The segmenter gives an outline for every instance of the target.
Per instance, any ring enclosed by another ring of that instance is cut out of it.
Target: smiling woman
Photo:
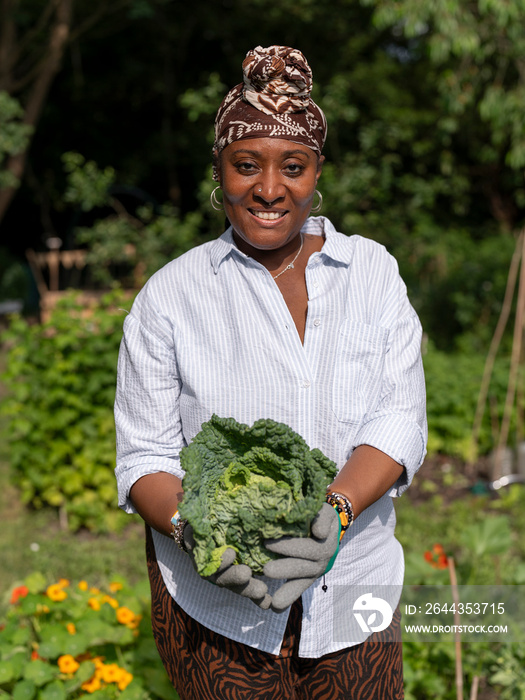
[[[322,169],[326,124],[322,110],[311,100],[312,74],[302,52],[288,47],[273,46],[249,51],[243,63],[243,82],[228,92],[217,112],[213,156],[214,178],[219,184],[211,196],[212,207],[223,207],[230,225],[218,239],[198,247],[171,262],[148,281],[126,319],[120,355],[115,413],[118,438],[117,473],[121,508],[141,515],[147,524],[147,555],[152,594],[153,627],[161,659],[182,700],[223,700],[227,698],[335,700],[400,700],[403,696],[399,595],[403,577],[403,554],[395,535],[394,497],[402,494],[424,459],[426,440],[425,393],[420,349],[421,328],[392,257],[375,242],[337,232],[327,218],[310,216]],[[339,471],[306,537],[284,537],[264,543],[274,556],[264,567],[264,576],[254,576],[249,566],[237,562],[236,550],[226,547],[218,570],[209,580],[198,575],[193,564],[193,530],[177,512],[185,493],[180,455],[213,414],[248,426],[263,418],[285,424],[336,464]],[[392,619],[366,630],[340,630],[334,617],[335,603],[351,610],[362,592],[371,594],[377,584],[391,592]]]

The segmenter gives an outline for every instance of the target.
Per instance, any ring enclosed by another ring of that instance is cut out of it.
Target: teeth
[[[275,212],[271,212],[253,211],[252,213],[259,218],[267,220],[275,220],[281,217],[282,215],[281,213]]]

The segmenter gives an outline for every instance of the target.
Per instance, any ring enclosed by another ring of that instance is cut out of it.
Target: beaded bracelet
[[[188,521],[182,519],[178,511],[171,517],[172,529],[171,534],[173,538],[178,546],[182,551],[186,552],[188,551],[185,545],[184,540],[184,529]]]
[[[326,498],[327,503],[333,507],[338,513],[341,523],[340,542],[345,533],[353,523],[354,519],[353,507],[349,499],[345,496],[336,492],[328,492]]]

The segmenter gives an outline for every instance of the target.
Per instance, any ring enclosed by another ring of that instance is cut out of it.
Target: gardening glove
[[[282,556],[267,563],[264,568],[264,573],[267,577],[275,579],[287,579],[285,583],[274,592],[271,601],[271,608],[276,612],[281,612],[293,603],[318,578],[325,573],[339,545],[340,521],[337,511],[326,502],[313,521],[311,527],[311,535],[307,537],[284,537],[280,539],[265,541],[265,547],[270,551]]]
[[[268,593],[267,585],[261,580],[253,577],[252,570],[247,565],[239,564],[234,564],[237,555],[233,548],[227,548],[224,553],[219,568],[215,574],[203,578],[221,587],[224,587],[244,597],[249,598],[262,609],[269,609],[271,602],[271,597]],[[185,547],[195,567],[193,551],[195,544],[192,527],[189,523],[185,526],[183,535]]]

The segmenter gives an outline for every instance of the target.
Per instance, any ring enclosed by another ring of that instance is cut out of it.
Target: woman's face
[[[233,227],[239,247],[249,254],[252,248],[259,250],[275,250],[285,245],[298,234],[310,212],[314,192],[321,173],[324,157],[320,157],[310,148],[284,139],[268,138],[238,140],[227,146],[220,154],[219,167],[219,176],[222,190],[225,213]]]

